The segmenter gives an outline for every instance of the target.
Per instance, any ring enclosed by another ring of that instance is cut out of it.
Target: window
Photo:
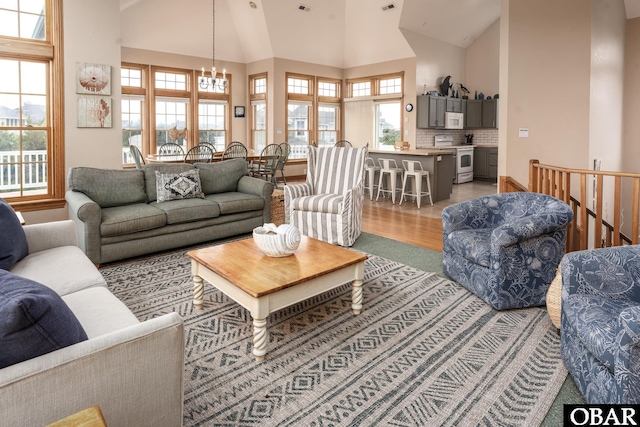
[[[186,142],[187,138],[187,112],[188,100],[177,99],[175,100],[162,100],[156,99],[155,130],[155,139],[156,143],[155,152],[159,152],[159,147],[164,144],[170,142],[175,143],[181,146],[186,154],[187,149],[188,151]]]
[[[135,164],[130,152],[130,145],[136,146],[143,153],[149,152],[146,148],[145,128],[144,121],[146,116],[145,107],[145,96],[146,66],[140,66],[132,65],[130,66],[123,66],[121,70],[121,77],[122,97],[121,102],[122,136],[122,154],[123,164],[128,165]]]
[[[318,107],[318,146],[325,146],[329,147],[334,145],[338,140],[338,134],[337,125],[339,121],[339,105],[329,104],[320,104]]]
[[[375,109],[376,118],[375,123],[375,140],[377,149],[386,149],[393,150],[395,142],[401,140],[401,103],[398,101],[389,101],[387,102],[375,102]]]
[[[136,146],[141,152],[143,151],[142,134],[142,122],[143,100],[138,98],[126,97],[124,95],[121,101],[122,119],[122,130],[123,164],[133,164],[134,161],[130,153],[129,147],[132,145]]]
[[[60,208],[64,206],[65,179],[63,166],[64,143],[62,130],[53,124],[63,122],[62,91],[63,62],[59,51],[62,41],[61,31],[62,25],[61,19],[62,5],[60,0],[2,2],[0,6],[0,111],[0,196],[21,210],[27,211],[41,209]]]
[[[341,102],[341,80],[313,76],[293,75],[287,74],[287,123],[288,139],[291,149],[290,159],[306,158],[307,148],[311,141],[317,141],[318,146],[333,146],[339,138],[341,118],[340,114]]]
[[[374,128],[373,132],[374,142],[374,148],[393,150],[395,142],[400,141],[402,137],[403,93],[403,73],[388,75],[367,77],[347,81],[347,89],[352,98],[365,98],[362,102],[373,103],[374,116],[373,120]]]
[[[251,107],[249,113],[251,122],[250,146],[254,149],[256,153],[260,153],[264,149],[267,144],[267,74],[260,74],[249,76],[250,88],[250,99]]]
[[[352,84],[352,97],[369,96],[371,95],[371,83],[369,82],[357,82]]]
[[[225,122],[226,112],[226,104],[200,101],[199,106],[198,118],[199,136],[199,142],[207,142],[215,146],[216,151],[224,151],[226,138]]]

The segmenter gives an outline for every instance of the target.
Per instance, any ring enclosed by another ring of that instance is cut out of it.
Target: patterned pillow
[[[157,202],[193,198],[204,198],[198,169],[192,169],[178,174],[156,171],[156,182]]]

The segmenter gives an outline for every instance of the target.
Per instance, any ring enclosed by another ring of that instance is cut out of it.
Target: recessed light
[[[255,4],[252,0],[251,2],[249,2],[250,7],[256,9],[257,7],[256,2]]]

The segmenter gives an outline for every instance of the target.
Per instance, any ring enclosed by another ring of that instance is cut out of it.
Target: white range
[[[453,157],[454,167],[453,184],[460,184],[473,181],[473,158],[474,150],[473,146],[465,145],[453,145],[454,138],[453,135],[435,135],[435,148],[450,150],[455,149],[456,153]]]

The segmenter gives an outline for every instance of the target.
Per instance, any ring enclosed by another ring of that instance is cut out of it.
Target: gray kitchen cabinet
[[[446,112],[452,112],[461,113],[463,112],[462,103],[463,100],[458,98],[446,98]]]
[[[492,99],[488,100],[482,100],[482,128],[498,128],[498,99]]]
[[[488,148],[488,156],[487,160],[488,168],[488,178],[497,180],[498,176],[498,148]]]
[[[474,178],[483,179],[497,180],[498,174],[498,147],[475,147],[474,152],[474,163],[473,167],[474,171]]]
[[[444,128],[445,122],[446,98],[442,97],[425,95],[417,96],[417,128],[423,129],[424,128]]]
[[[466,100],[465,128],[482,128],[482,107],[483,105],[482,100]]]
[[[474,178],[480,178],[485,179],[489,177],[488,166],[488,147],[475,147],[474,152],[474,161],[473,168]]]

